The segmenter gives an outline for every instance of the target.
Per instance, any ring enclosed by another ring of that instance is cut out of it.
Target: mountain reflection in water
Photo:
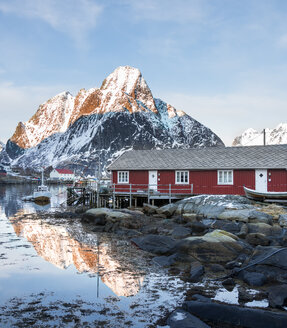
[[[88,234],[82,231],[82,225],[78,222],[60,224],[56,223],[49,223],[42,219],[32,219],[26,218],[18,221],[16,217],[23,217],[24,213],[20,210],[15,217],[16,219],[11,218],[10,220],[17,236],[26,238],[33,246],[39,256],[61,269],[66,269],[73,264],[79,273],[98,274],[102,282],[107,286],[118,296],[132,296],[138,293],[144,279],[144,274],[140,268],[134,262],[134,253],[138,251],[128,244],[115,239],[111,239],[107,236],[92,234]]]

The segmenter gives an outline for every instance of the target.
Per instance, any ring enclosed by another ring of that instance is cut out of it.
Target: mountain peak
[[[104,81],[101,87],[101,90],[120,90],[129,95],[132,93],[138,81],[138,80],[142,78],[142,75],[139,69],[129,66],[120,66],[113,71]]]
[[[244,146],[259,145],[263,145],[264,141],[264,137],[263,132],[264,131],[260,132],[252,128],[248,128],[248,129],[244,131],[241,135],[236,137],[233,141],[232,146]],[[287,123],[279,123],[274,129],[266,128],[265,130],[266,144],[283,144],[287,143]]]

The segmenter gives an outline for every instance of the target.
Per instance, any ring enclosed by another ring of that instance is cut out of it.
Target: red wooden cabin
[[[213,147],[198,149],[176,149],[154,150],[138,150],[128,151],[123,154],[108,167],[112,174],[112,181],[116,192],[128,192],[137,193],[146,192],[147,189],[161,193],[184,194],[244,194],[243,186],[260,191],[287,191],[287,145],[270,145],[266,146],[232,147]]]

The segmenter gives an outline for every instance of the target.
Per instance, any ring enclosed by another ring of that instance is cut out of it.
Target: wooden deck
[[[114,185],[104,188],[100,185],[95,188],[88,187],[71,187],[67,188],[67,204],[70,206],[75,206],[82,205],[94,207],[110,207],[114,208],[131,207],[136,207],[140,206],[144,203],[148,203],[153,205],[156,203],[170,203],[173,201],[182,199],[193,195],[193,186],[189,189],[184,189],[176,185],[159,185],[155,187],[154,185],[138,185],[128,184],[119,186],[114,184]]]

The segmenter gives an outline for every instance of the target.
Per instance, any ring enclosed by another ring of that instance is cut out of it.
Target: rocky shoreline
[[[82,214],[82,222],[91,230],[95,232],[106,232],[127,237],[138,247],[147,252],[153,257],[153,262],[171,271],[182,275],[183,279],[191,282],[195,285],[188,291],[181,307],[172,312],[161,324],[167,324],[171,327],[279,327],[287,327],[287,212],[285,208],[277,205],[267,205],[250,201],[243,197],[230,195],[219,196],[207,195],[202,195],[186,199],[159,208],[147,204],[140,210],[131,210],[127,209],[115,210],[101,208],[88,210]],[[227,291],[238,290],[238,304],[232,305],[214,300],[215,291],[205,288],[215,282]],[[253,308],[247,305],[256,300],[266,301],[264,307]]]

